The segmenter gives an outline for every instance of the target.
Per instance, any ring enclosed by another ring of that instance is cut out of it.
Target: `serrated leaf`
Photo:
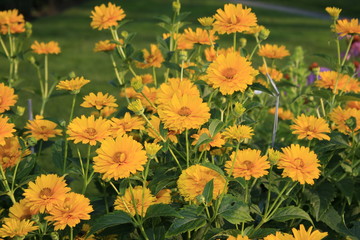
[[[275,213],[274,213],[270,219],[271,220],[277,221],[280,222],[284,222],[290,220],[300,219],[304,219],[310,221],[313,225],[313,222],[311,218],[308,213],[307,213],[302,209],[298,207],[292,206],[287,206],[289,207],[278,208]]]
[[[223,126],[224,128],[224,123],[221,121],[217,119],[213,119],[215,120],[212,120],[209,126],[210,137],[211,135],[212,137],[222,130]]]
[[[349,230],[344,224],[340,215],[331,205],[328,210],[323,214],[320,220],[321,221],[325,223],[328,226],[335,231],[344,235],[345,236],[347,236],[353,234]]]
[[[244,202],[237,198],[231,195],[227,194],[226,194],[223,199],[219,208],[219,215],[221,216],[228,221],[233,224],[239,224],[243,222],[248,222],[253,220],[253,219],[250,215],[250,210],[249,208]]]
[[[205,185],[202,195],[205,199],[205,203],[207,204],[211,202],[213,198],[214,182],[214,180],[212,179]]]
[[[171,217],[182,218],[182,216],[173,208],[169,205],[165,204],[154,204],[156,205],[152,205],[147,209],[145,219],[147,219],[157,217]]]
[[[122,211],[117,211],[110,213],[97,218],[91,225],[92,226],[90,230],[87,234],[87,236],[89,236],[99,231],[113,226],[130,223],[132,222],[130,216],[126,213]]]
[[[189,205],[180,210],[180,215],[184,218],[176,218],[168,230],[166,234],[166,237],[170,237],[178,235],[185,232],[195,230],[200,228],[206,225],[206,217],[203,211],[204,209],[205,208],[194,205]]]

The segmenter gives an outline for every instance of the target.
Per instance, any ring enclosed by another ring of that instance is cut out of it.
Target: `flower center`
[[[44,199],[50,197],[52,194],[52,190],[49,188],[44,188],[40,191],[39,195],[41,199],[42,198]]]
[[[97,133],[97,131],[93,128],[87,128],[87,130],[86,128],[84,132],[91,136],[95,136]]]
[[[126,158],[126,154],[121,152],[116,152],[113,156],[112,158],[115,163],[119,163],[120,164],[125,162]]]
[[[304,165],[303,159],[299,158],[295,158],[294,160],[295,168],[297,169],[301,169],[305,166]]]
[[[233,68],[229,67],[231,68],[225,68],[222,73],[223,76],[228,80],[232,80],[236,74],[237,72],[237,70]]]
[[[178,112],[179,115],[182,116],[188,116],[192,113],[190,109],[187,107],[181,107],[181,108]]]
[[[95,100],[95,105],[104,105],[104,102],[100,100]]]
[[[243,163],[246,167],[247,170],[253,169],[254,168],[254,164],[250,161],[248,160],[244,161]]]
[[[40,126],[40,128],[43,132],[44,131],[48,128],[45,126]]]

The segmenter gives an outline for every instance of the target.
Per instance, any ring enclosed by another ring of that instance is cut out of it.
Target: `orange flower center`
[[[93,128],[88,128],[84,130],[84,132],[91,136],[95,136],[97,133],[97,131]]]
[[[120,164],[125,162],[126,158],[126,154],[121,152],[116,152],[113,156],[112,158],[115,163],[119,163]]]
[[[229,67],[230,68],[225,68],[222,73],[223,76],[228,80],[232,80],[237,73],[237,70],[233,68]]]
[[[95,100],[95,105],[104,105],[104,102],[101,100]]]
[[[51,196],[52,194],[52,190],[49,188],[43,188],[40,192],[39,194],[40,198],[46,199],[47,198]]]
[[[190,109],[187,107],[181,107],[181,108],[178,112],[179,115],[182,116],[188,116],[192,113]]]
[[[294,164],[296,169],[303,169],[304,165],[303,159],[299,158],[295,158],[294,160]]]
[[[44,131],[48,128],[45,126],[40,126],[40,128],[43,132]]]
[[[243,163],[246,167],[247,170],[250,170],[254,168],[254,166],[253,162],[252,162],[248,160],[244,161]]]

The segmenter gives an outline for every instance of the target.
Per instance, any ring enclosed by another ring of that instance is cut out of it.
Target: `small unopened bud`
[[[181,50],[179,54],[179,59],[182,63],[182,61],[186,61],[188,56],[187,53],[187,51],[183,50]]]
[[[270,30],[265,28],[263,29],[259,32],[259,39],[262,40],[266,40],[270,34]]]
[[[73,71],[72,70],[69,74],[69,78],[76,78],[76,73]]]
[[[313,72],[317,77],[320,73],[320,67],[316,67],[312,69]]]
[[[136,115],[140,115],[144,112],[144,108],[140,100],[138,99],[134,101],[129,103],[128,108],[129,110],[133,111]]]
[[[130,34],[126,31],[122,31],[121,33],[122,34],[120,35],[126,39],[129,35]]]
[[[59,240],[59,236],[58,232],[51,232],[50,236],[52,240]]]
[[[34,56],[30,56],[27,58],[28,60],[31,64],[36,65],[36,60]]]
[[[172,5],[173,9],[173,11],[177,13],[178,14],[179,14],[181,7],[181,3],[178,1],[173,1]]]
[[[239,117],[240,116],[246,111],[246,109],[241,103],[237,102],[236,104],[235,102],[234,111],[235,115]]]
[[[154,143],[149,143],[145,142],[145,149],[147,154],[150,159],[154,159],[157,153],[162,147],[161,145]]]
[[[280,152],[271,148],[268,151],[268,153],[269,157],[268,157],[271,164],[273,165],[277,164],[277,163],[280,158]]]
[[[302,62],[304,58],[304,52],[302,47],[301,46],[297,46],[294,51],[293,56],[292,54],[291,58],[296,61]]]
[[[247,43],[247,39],[245,38],[240,38],[239,40],[240,46],[239,44],[240,48],[242,48],[246,47]]]
[[[23,115],[25,111],[25,107],[19,106],[17,106],[16,109],[16,113],[18,116],[22,116]]]
[[[26,38],[30,38],[32,34],[32,24],[30,22],[26,22],[25,25],[25,30]]]
[[[27,139],[27,142],[28,146],[35,146],[37,144],[37,140],[35,138],[31,137]]]
[[[131,79],[131,85],[134,89],[137,92],[141,92],[143,88],[143,84],[141,76],[138,75],[136,76],[135,77]]]
[[[206,203],[205,198],[203,195],[198,195],[196,198],[199,203]]]
[[[203,18],[198,18],[199,23],[203,26],[206,28],[204,29],[209,29],[207,30],[211,29],[213,23],[215,19],[212,17],[201,17]]]
[[[336,20],[339,18],[340,12],[343,10],[335,7],[326,7],[325,9],[332,18]]]

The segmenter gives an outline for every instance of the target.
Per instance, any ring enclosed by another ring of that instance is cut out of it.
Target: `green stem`
[[[73,234],[73,227],[70,227],[70,240],[73,240],[74,239]]]
[[[236,48],[237,37],[236,32],[234,32],[233,37],[233,46],[235,53],[237,51]]]
[[[37,155],[37,160],[41,154],[43,144],[43,140],[40,140],[39,147]]]
[[[62,171],[64,175],[66,171],[67,162],[68,152],[68,141],[66,131],[64,131],[64,156],[63,163],[63,167]],[[76,100],[76,98],[77,94],[74,94],[73,96],[71,108],[70,115],[68,123],[70,123],[72,120],[75,106]]]
[[[0,44],[1,44],[6,56],[7,56],[7,57],[10,61],[10,56],[6,46],[1,36],[0,37]]]
[[[249,60],[250,62],[252,58],[257,49],[258,49],[259,45],[257,44],[256,44],[253,49],[249,57]]]
[[[124,83],[118,71],[118,70],[114,57],[112,53],[110,53],[110,57],[112,62],[112,65],[114,69],[116,77],[121,87]]]
[[[83,177],[83,183],[84,181],[83,185],[82,194],[85,194],[89,181],[88,178],[90,163],[90,156],[91,150],[91,146],[89,143],[87,153],[87,160],[85,168],[85,175]]]
[[[152,67],[152,71],[154,83],[155,87],[157,87],[157,77],[155,67]]]
[[[6,193],[10,198],[13,204],[17,203],[16,202],[14,195],[14,192],[10,189],[5,173],[1,163],[0,165],[0,168],[2,181],[6,191]]]
[[[181,65],[180,79],[181,83],[183,81],[184,69],[184,60],[182,60]]]
[[[18,161],[15,167],[11,186],[11,191],[14,192],[15,192],[14,190],[15,186],[15,182],[18,169],[18,168],[20,161]]]
[[[187,167],[191,166],[190,165],[190,150],[189,143],[188,134],[188,130],[187,128],[185,132],[186,144],[186,157]]]
[[[344,57],[340,66],[341,67],[344,65],[350,49],[354,38],[354,35],[351,36],[351,37],[345,53]]]

